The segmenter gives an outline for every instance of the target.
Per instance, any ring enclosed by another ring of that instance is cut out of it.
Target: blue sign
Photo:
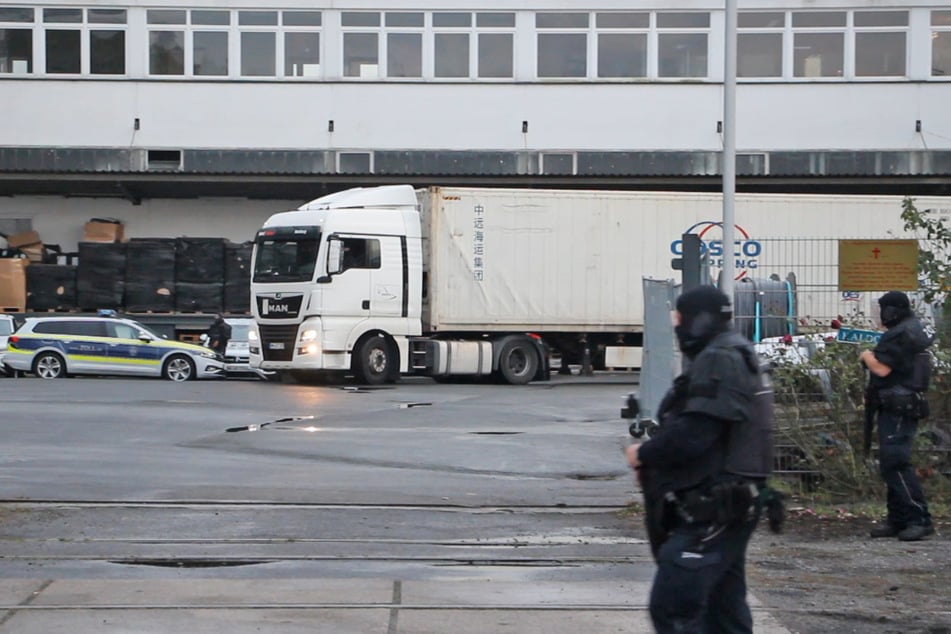
[[[840,342],[853,343],[877,343],[883,334],[878,331],[863,330],[850,328],[840,328],[837,333],[836,340]]]

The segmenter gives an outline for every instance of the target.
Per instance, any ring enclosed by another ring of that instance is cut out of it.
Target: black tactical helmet
[[[878,302],[880,307],[881,316],[881,320],[884,325],[889,328],[896,325],[906,318],[912,315],[909,298],[904,292],[898,291],[889,291],[879,298]]]
[[[711,286],[699,286],[681,295],[676,302],[676,308],[681,317],[680,324],[674,328],[681,350],[689,359],[697,355],[716,335],[725,330],[732,316],[731,302],[726,294]]]

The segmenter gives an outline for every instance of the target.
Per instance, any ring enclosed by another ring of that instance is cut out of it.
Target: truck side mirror
[[[327,272],[330,275],[338,274],[343,271],[343,244],[341,239],[331,237],[328,241],[328,249]]]

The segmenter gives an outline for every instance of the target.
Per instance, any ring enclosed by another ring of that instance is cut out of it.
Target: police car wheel
[[[44,352],[37,356],[33,364],[33,373],[37,376],[44,379],[50,379],[61,378],[66,375],[66,367],[64,359],[58,353],[48,352]]]
[[[164,378],[173,381],[180,382],[192,379],[195,375],[195,366],[191,359],[184,355],[173,355],[164,364],[162,373]]]

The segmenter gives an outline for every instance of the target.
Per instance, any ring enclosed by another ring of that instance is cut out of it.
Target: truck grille
[[[298,324],[289,325],[259,325],[263,358],[266,361],[292,361],[297,338]],[[274,344],[278,345],[275,349]]]

